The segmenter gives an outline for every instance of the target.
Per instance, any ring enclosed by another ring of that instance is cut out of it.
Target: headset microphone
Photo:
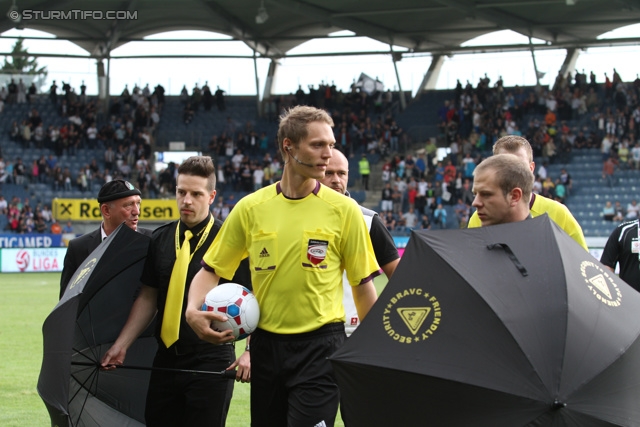
[[[308,167],[314,168],[315,166],[316,165],[305,163],[299,160],[296,156],[291,153],[291,147],[289,146],[287,146],[287,150],[289,151],[289,154],[297,163],[302,165]]]

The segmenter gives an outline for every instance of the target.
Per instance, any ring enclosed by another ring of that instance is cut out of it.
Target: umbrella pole
[[[153,367],[130,365],[113,365],[120,369],[144,370],[149,371],[166,372],[177,373],[200,374],[208,374],[219,375],[228,379],[235,379],[237,370],[209,371],[181,369],[169,368]],[[88,366],[102,368],[102,366],[98,364],[89,362],[72,362],[71,365],[82,366]]]

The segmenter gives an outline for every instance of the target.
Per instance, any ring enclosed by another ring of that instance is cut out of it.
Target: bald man
[[[389,232],[380,219],[376,212],[360,206],[362,212],[368,227],[377,262],[390,280],[399,262],[400,257],[392,237]],[[348,161],[344,154],[336,149],[334,149],[329,164],[326,169],[324,178],[320,180],[320,182],[336,191],[349,197],[347,189],[348,181]],[[349,335],[360,324],[351,293],[351,286],[343,275],[343,280],[344,296],[343,300],[346,314],[346,330]]]

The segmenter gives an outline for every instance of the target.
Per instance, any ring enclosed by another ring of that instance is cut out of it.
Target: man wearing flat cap
[[[108,236],[123,222],[133,230],[151,236],[152,230],[138,228],[138,218],[140,214],[141,192],[126,180],[117,179],[104,184],[100,190],[97,198],[103,220],[99,229],[70,241],[64,261],[60,284],[60,297],[61,299],[70,280],[77,269],[93,250]]]

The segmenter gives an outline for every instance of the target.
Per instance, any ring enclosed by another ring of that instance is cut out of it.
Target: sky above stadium
[[[205,59],[187,58],[175,59],[137,58],[132,59],[114,59],[110,60],[111,94],[119,94],[127,83],[130,87],[162,84],[170,95],[178,94],[184,85],[190,92],[196,83],[201,86],[207,82],[214,89],[218,86],[230,95],[256,95],[255,69],[257,69],[261,97],[270,60],[258,59],[255,68],[253,59]],[[309,85],[317,86],[321,81],[336,84],[337,88],[345,91],[362,72],[382,81],[388,89],[397,90],[398,84],[390,55],[351,56],[291,58],[281,60],[273,92],[280,94],[295,92],[300,84],[306,91]],[[501,76],[507,86],[536,84],[531,52],[475,54],[460,54],[446,58],[436,85],[437,89],[453,88],[458,78],[464,85],[468,79],[474,86],[485,73],[494,82]],[[251,49],[241,42],[233,41],[227,36],[215,33],[199,31],[175,31],[156,34],[146,39],[229,39],[229,41],[149,42],[130,42],[112,51],[112,56],[177,55],[183,54],[252,55]],[[575,69],[595,72],[599,82],[604,81],[604,72],[611,76],[614,66],[625,81],[635,80],[638,71],[635,61],[628,61],[630,57],[640,58],[640,46],[590,48],[580,54]],[[78,90],[84,80],[89,94],[97,94],[96,62],[92,59],[54,58],[40,57],[38,64],[47,67],[49,73],[43,87],[48,88],[53,80],[68,82]],[[289,54],[358,51],[389,51],[388,45],[362,37],[311,40],[293,49]],[[431,62],[430,54],[403,58],[397,65],[403,91],[416,92]],[[551,85],[565,58],[566,50],[544,50],[535,52],[538,71],[546,74],[541,80],[542,85]],[[29,53],[55,53],[77,55],[88,55],[86,51],[70,42],[59,40],[24,40]],[[508,29],[484,35],[464,43],[463,46],[529,43],[527,38]],[[633,37],[640,33],[640,23],[601,35],[600,38]],[[2,36],[16,36],[54,37],[41,31],[16,29],[5,32]],[[0,42],[0,52],[5,54],[11,51],[16,39],[2,38]],[[347,31],[335,35],[349,35]],[[407,51],[403,47],[396,51]]]

